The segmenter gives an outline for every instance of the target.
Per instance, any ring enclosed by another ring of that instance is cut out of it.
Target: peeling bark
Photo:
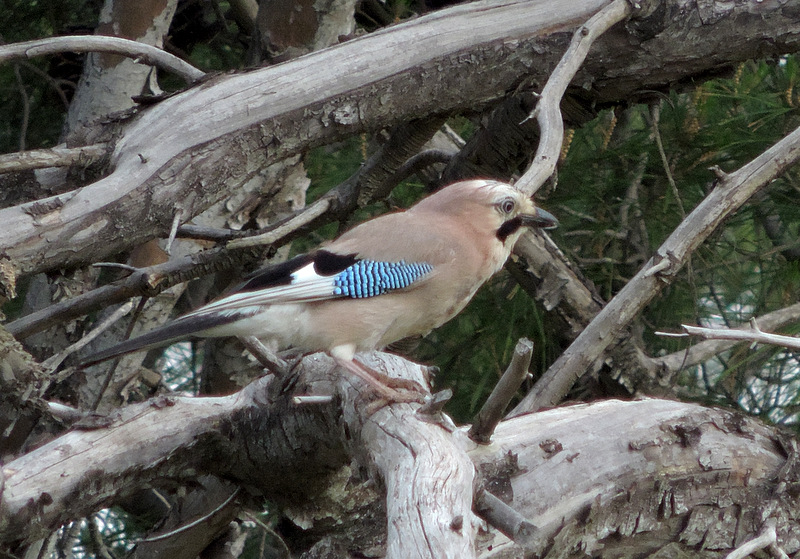
[[[557,7],[545,2],[511,2],[457,6],[272,67],[213,79],[147,109],[124,127],[111,159],[112,174],[81,190],[34,203],[0,211],[0,217],[8,226],[0,240],[0,248],[15,260],[23,273],[81,263],[125,249],[168,230],[176,207],[191,217],[219,200],[224,193],[243,184],[258,168],[314,146],[425,115],[448,113],[467,106],[479,107],[524,84],[543,83],[562,50],[569,30],[605,3],[586,0]],[[677,2],[673,4],[653,3],[656,9],[623,28],[616,28],[600,41],[577,79],[589,88],[598,104],[631,99],[640,91],[665,88],[677,81],[715,72],[756,53],[765,55],[797,49],[797,20],[792,15],[792,3],[765,2],[734,8],[704,23],[694,5]],[[71,239],[68,249],[58,239]]]
[[[657,551],[669,540],[683,550],[727,551],[758,533],[765,518],[775,518],[780,546],[789,553],[800,550],[800,528],[794,504],[794,488],[798,478],[796,453],[778,431],[737,413],[666,400],[608,401],[553,409],[500,422],[490,445],[477,445],[468,439],[464,428],[453,431],[433,418],[417,415],[410,404],[391,405],[376,412],[349,376],[331,385],[330,361],[318,355],[305,358],[299,383],[291,389],[268,377],[257,381],[235,395],[222,398],[160,398],[122,409],[109,417],[110,425],[83,426],[4,466],[0,515],[0,539],[7,544],[36,536],[144,486],[157,486],[206,473],[222,476],[287,504],[287,515],[317,539],[371,548],[383,540],[387,557],[520,557],[518,549],[494,530],[478,539],[471,504],[475,471],[486,488],[512,506],[537,527],[533,540],[536,553],[547,557],[581,557],[588,553],[612,554],[628,548]],[[391,373],[420,377],[421,370],[394,356],[374,354],[369,363]],[[361,469],[371,472],[388,494],[358,488],[348,455],[356,456]],[[288,401],[292,391],[320,394],[334,389],[338,397],[328,405],[294,405]],[[385,497],[387,516],[374,525],[363,525],[364,510],[378,510]]]

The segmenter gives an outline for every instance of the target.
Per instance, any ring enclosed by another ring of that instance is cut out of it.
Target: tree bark
[[[6,545],[40,536],[72,518],[79,518],[144,486],[178,482],[205,473],[221,476],[290,505],[289,516],[317,538],[339,538],[366,549],[383,540],[387,557],[497,557],[521,552],[494,529],[478,538],[471,506],[476,472],[483,486],[513,507],[536,527],[533,552],[546,557],[580,557],[586,553],[613,554],[630,547],[654,551],[670,541],[684,550],[728,551],[759,532],[766,517],[775,518],[780,545],[788,554],[800,550],[800,533],[792,489],[798,478],[796,449],[778,432],[738,413],[665,400],[609,401],[563,407],[506,420],[500,423],[489,445],[477,445],[466,437],[466,428],[455,429],[431,416],[419,415],[410,404],[389,405],[376,411],[352,378],[342,377],[332,385],[331,360],[315,354],[303,360],[303,375],[292,389],[272,378],[261,378],[237,394],[220,398],[158,398],[122,409],[95,425],[84,425],[3,466],[0,538]],[[354,456],[361,468],[372,473],[387,493],[348,491],[323,494],[334,480],[352,469],[349,456]],[[392,355],[374,354],[368,363],[387,372],[423,380],[421,368]],[[385,498],[386,517],[371,528],[358,522],[363,510],[343,502],[361,497],[367,499],[360,506],[379,507]],[[338,395],[329,405],[291,404],[291,392]]]
[[[176,207],[192,217],[221,199],[224,193],[243,184],[258,168],[314,146],[430,114],[445,114],[467,106],[478,107],[497,100],[511,89],[544,83],[568,39],[567,31],[605,4],[599,0],[590,0],[558,6],[545,2],[505,1],[458,6],[276,66],[230,76],[219,76],[140,112],[132,122],[123,125],[111,159],[112,174],[80,190],[0,211],[5,224],[0,244],[22,274],[83,263],[118,252],[169,230]],[[717,72],[758,53],[763,56],[796,50],[798,21],[791,16],[792,3],[765,2],[707,13],[707,9],[687,2],[655,3],[644,5],[628,26],[618,26],[599,42],[576,80],[590,90],[597,104],[629,100],[644,92],[672,86],[680,79],[691,79]]]

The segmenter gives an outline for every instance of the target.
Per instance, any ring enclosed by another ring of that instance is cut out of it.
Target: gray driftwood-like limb
[[[70,166],[77,163],[86,164],[96,161],[105,156],[109,148],[108,144],[94,144],[92,145],[73,148],[59,147],[0,155],[0,173],[16,172],[24,170],[44,168]]]
[[[477,111],[509,94],[522,81],[544,83],[566,47],[568,33],[609,2],[602,0],[579,0],[562,4],[537,0],[486,0],[448,8],[281,64],[242,73],[219,76],[144,109],[119,128],[120,135],[110,159],[111,174],[81,189],[35,202],[0,210],[0,246],[23,274],[82,264],[118,253],[168,231],[177,208],[184,208],[188,220],[247,183],[258,169],[311,148],[433,114],[446,114],[469,107]],[[581,72],[581,82],[599,104],[636,98],[645,93],[749,59],[756,48],[765,56],[797,50],[798,22],[790,9],[770,3],[730,4],[697,27],[697,4],[686,0],[661,0],[654,6],[660,10],[646,21],[647,35],[640,35],[634,28],[616,26],[595,43]],[[741,17],[747,17],[748,25],[734,27]],[[658,18],[665,9],[674,18]],[[763,42],[764,33],[775,39]]]
[[[540,141],[535,155],[529,168],[515,184],[522,190],[530,194],[535,193],[554,172],[563,145],[564,127],[560,106],[561,101],[568,86],[582,65],[593,43],[609,28],[626,18],[631,12],[630,0],[613,0],[574,32],[571,43],[551,75],[542,91],[540,98],[530,118],[536,117],[540,131]]]
[[[111,427],[102,427],[92,430],[74,430],[1,467],[4,484],[0,506],[0,538],[4,541],[41,537],[66,521],[86,515],[112,501],[120,491],[149,483],[163,477],[179,479],[193,466],[197,467],[197,456],[190,457],[183,452],[196,442],[196,438],[210,433],[215,424],[249,402],[238,395],[217,398],[163,398],[124,408],[114,414]],[[173,462],[167,459],[175,453],[182,458]],[[95,482],[90,484],[89,479],[93,474]]]
[[[691,367],[703,362],[741,342],[733,340],[710,339],[691,346],[685,350],[678,351],[661,357],[650,358],[652,366],[665,368],[669,371],[676,372],[683,367]],[[773,330],[800,321],[800,302],[788,307],[771,312],[755,318],[762,329]]]
[[[663,287],[671,283],[689,255],[707,239],[725,219],[745,203],[749,197],[781,174],[800,159],[800,127],[792,132],[752,161],[733,173],[728,174],[673,232],[644,266],[606,306],[540,379],[530,392],[514,410],[515,414],[532,411],[557,404],[574,383],[606,349]],[[648,272],[654,266],[658,266],[666,260],[670,265],[655,275]]]
[[[472,463],[447,430],[416,415],[416,405],[393,404],[375,408],[374,394],[358,380],[335,371],[332,360],[321,354],[307,356],[298,370],[297,388],[318,394],[332,390],[331,375],[339,377],[339,397],[312,405],[291,406],[293,383],[284,385],[271,376],[259,379],[235,395],[219,398],[156,398],[146,403],[123,408],[104,421],[67,434],[3,466],[3,488],[0,503],[0,541],[7,542],[39,537],[70,519],[80,517],[114,502],[114,498],[143,486],[157,486],[160,479],[193,479],[198,472],[218,475],[262,489],[267,495],[280,496],[280,487],[292,494],[293,517],[300,516],[297,492],[306,492],[311,509],[320,510],[315,491],[325,491],[324,474],[351,462],[344,449],[366,461],[387,488],[386,503],[388,525],[377,526],[378,534],[388,529],[388,557],[401,558],[472,557],[476,522],[471,512],[474,470]],[[358,356],[369,366],[396,376],[423,382],[424,368],[392,355],[375,353]]]
[[[687,548],[686,556],[692,556],[693,545],[726,552],[762,529],[761,513],[774,494],[775,479],[789,462],[776,443],[777,432],[741,414],[672,401],[649,399],[630,402],[608,401],[561,407],[503,421],[497,428],[492,445],[477,445],[469,452],[478,469],[488,482],[495,481],[496,494],[538,528],[533,544],[539,555],[553,546],[568,545],[582,551],[566,556],[626,556],[632,545],[642,548],[661,549],[666,541],[679,542]],[[789,514],[778,513],[778,542],[793,542],[786,552],[794,553],[800,542],[796,537],[800,528]],[[775,507],[796,506],[790,498]],[[522,433],[531,434],[523,441],[519,438]],[[759,486],[756,494],[744,495]]]
[[[206,74],[190,64],[163,50],[143,43],[122,38],[96,35],[87,36],[69,36],[48,38],[0,46],[0,63],[22,58],[30,58],[66,52],[101,52],[122,55],[143,63],[155,66],[173,73],[184,79],[188,83],[195,81]]]
[[[732,329],[699,327],[685,324],[680,325],[688,335],[699,336],[708,340],[730,340],[742,342],[749,342],[783,346],[795,350],[800,350],[800,338],[795,337],[764,332],[759,328],[755,319],[751,319],[750,328]],[[674,336],[675,334],[660,332],[656,332],[655,335],[667,335]]]
[[[338,382],[340,402],[309,406],[292,406],[286,389],[265,376],[234,395],[221,398],[159,398],[120,409],[105,422],[75,430],[1,466],[0,542],[16,542],[41,537],[60,525],[114,503],[119,496],[143,486],[157,486],[161,480],[196,479],[197,471],[220,475],[233,482],[256,488],[277,499],[285,490],[296,512],[302,488],[308,507],[307,519],[320,512],[320,498],[330,482],[325,473],[348,465],[354,455],[373,468],[385,484],[389,523],[388,552],[395,557],[471,557],[474,551],[460,553],[474,533],[471,505],[475,468],[494,493],[537,528],[529,544],[539,552],[566,538],[588,552],[630,549],[632,537],[660,547],[668,540],[729,551],[762,529],[761,511],[770,499],[779,542],[786,552],[795,554],[800,546],[800,524],[792,513],[796,506],[792,491],[775,492],[775,483],[796,484],[798,472],[790,466],[776,431],[740,414],[667,400],[609,401],[553,409],[500,422],[491,445],[477,445],[463,435],[417,419],[410,404],[392,405],[369,416],[370,397],[351,386],[353,380],[345,376]],[[316,354],[305,358],[299,383],[318,392],[330,388],[331,360]],[[408,365],[396,356],[372,354],[369,364],[387,373]],[[499,535],[490,535],[479,555],[502,552]],[[341,513],[333,531],[350,522],[364,529],[360,508],[351,519]],[[421,378],[422,370],[413,365],[407,374]]]
[[[517,342],[511,362],[492,391],[490,395],[478,413],[468,433],[469,438],[481,444],[489,444],[495,428],[502,418],[507,407],[528,374],[533,350],[533,344],[529,339],[523,338]]]
[[[477,524],[472,510],[474,470],[473,464],[448,430],[417,415],[414,407],[407,404],[383,407],[365,420],[356,407],[352,408],[345,402],[344,417],[355,437],[354,454],[373,466],[386,486],[388,532],[386,559],[435,559],[443,557],[471,558],[475,556],[474,542]],[[390,354],[382,355],[380,361],[371,354],[362,356],[364,364],[396,378],[405,366],[405,360]],[[415,381],[425,384],[423,367],[417,366]],[[349,393],[351,379],[343,377],[344,390]]]
[[[533,541],[536,535],[536,527],[517,511],[486,490],[482,490],[477,493],[475,507],[476,511],[493,526],[523,548],[527,552],[532,552],[535,546]]]
[[[547,311],[555,311],[568,327],[568,334],[573,338],[577,337],[602,308],[602,301],[598,295],[587,287],[579,274],[570,264],[568,259],[545,232],[525,232],[515,246],[514,251],[523,261],[507,263],[506,267],[523,288],[542,304]]]

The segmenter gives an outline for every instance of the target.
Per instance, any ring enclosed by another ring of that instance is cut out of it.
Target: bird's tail
[[[176,342],[190,338],[199,334],[208,329],[234,322],[242,317],[232,313],[228,315],[213,314],[207,315],[189,315],[177,319],[160,327],[141,335],[112,346],[90,355],[81,361],[77,367],[84,368],[115,357],[138,351],[168,346]]]

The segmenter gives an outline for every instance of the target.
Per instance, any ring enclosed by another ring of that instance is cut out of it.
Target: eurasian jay
[[[191,337],[253,336],[307,352],[326,351],[340,367],[371,384],[381,396],[397,401],[412,401],[389,386],[386,378],[355,360],[355,353],[381,348],[404,338],[424,334],[448,321],[463,309],[481,285],[502,267],[525,227],[554,228],[558,222],[553,215],[536,207],[531,199],[512,185],[490,180],[470,180],[452,184],[427,197],[405,211],[383,215],[359,225],[319,249],[257,272],[231,293],[150,332],[94,354],[84,361],[84,366],[137,350],[163,346]]]

